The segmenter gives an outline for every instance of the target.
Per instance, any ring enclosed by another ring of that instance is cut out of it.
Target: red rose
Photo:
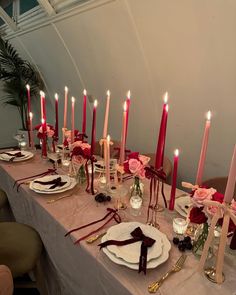
[[[139,160],[139,152],[133,152],[128,155],[128,159],[134,159]]]
[[[130,174],[129,165],[129,161],[125,161],[124,164],[123,169],[124,167],[124,172],[128,174]]]
[[[220,203],[223,203],[224,197],[224,195],[218,192],[217,192],[212,196],[212,200],[216,201]]]
[[[208,219],[204,212],[201,210],[203,210],[203,206],[202,208],[194,207],[193,207],[190,212],[189,218],[191,223],[192,222],[197,224],[201,224],[206,223],[207,219]]]

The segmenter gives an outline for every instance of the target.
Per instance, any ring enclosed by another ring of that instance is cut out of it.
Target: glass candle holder
[[[139,216],[141,214],[141,210],[143,199],[138,195],[134,195],[132,196],[131,196],[130,200],[131,210],[131,214],[134,216]]]
[[[178,234],[183,235],[185,232],[187,228],[188,224],[186,220],[182,218],[174,218],[173,221],[173,229],[176,234]]]

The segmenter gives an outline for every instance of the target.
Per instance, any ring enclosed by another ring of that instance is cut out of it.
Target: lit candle
[[[63,127],[66,128],[67,126],[67,111],[68,97],[68,88],[69,87],[65,86],[65,92],[64,107],[64,122]]]
[[[84,88],[83,95],[84,95],[83,98],[83,114],[82,129],[82,133],[85,134],[86,134],[86,120],[87,106],[86,108],[87,102],[87,92]]]
[[[27,83],[26,87],[27,89],[27,105],[28,115],[31,111],[31,102],[30,91],[30,87]]]
[[[182,235],[186,232],[188,224],[186,220],[182,218],[174,218],[173,221],[173,229],[175,233]]]
[[[41,107],[41,121],[43,118],[46,122],[45,115],[45,93],[42,91],[40,91],[40,95]]]
[[[120,155],[120,164],[122,167],[125,159],[125,141],[126,135],[127,115],[127,102],[125,101],[123,109],[124,109],[123,114],[123,124],[121,138]]]
[[[74,129],[75,131],[74,122],[74,111],[75,103],[75,99],[73,96],[71,99],[71,143],[75,142],[74,141]]]
[[[126,114],[127,118],[125,135],[125,146],[126,144],[126,143],[128,131],[129,116],[130,104],[131,92],[130,89],[127,93],[126,104],[127,102],[127,114],[126,112],[127,116]]]
[[[107,93],[106,108],[104,121],[103,136],[104,140],[107,136],[108,124],[109,115],[110,99],[110,92],[108,89]]]
[[[42,123],[42,131],[43,135],[42,144],[42,155],[43,157],[47,157],[47,151],[46,136],[46,132],[47,128],[46,126],[46,122],[44,118],[43,117],[41,121]]]
[[[227,203],[230,203],[232,200],[234,196],[235,185],[236,181],[236,146],[235,144],[233,155],[231,162],[230,170],[229,173],[226,188],[224,197],[224,201]]]
[[[168,117],[168,113],[169,107],[167,103],[168,101],[168,93],[166,92],[164,96],[164,100],[163,109],[160,127],[159,131],[159,135],[158,140],[156,152],[155,167],[157,169],[161,168],[163,166],[164,154],[165,145],[166,137],[167,121]]]
[[[96,114],[97,104],[97,100],[95,100],[94,103],[93,111],[92,126],[91,142],[91,156],[93,156],[94,152],[96,137]]]
[[[108,188],[110,184],[110,137],[108,134],[106,142],[106,161],[105,165],[106,173],[106,183]]]
[[[196,184],[200,185],[202,184],[202,180],[204,168],[206,156],[208,143],[210,127],[211,123],[211,113],[212,112],[208,111],[207,116],[207,118],[205,126],[205,130],[204,132],[202,144],[200,156],[197,173],[196,180]]]
[[[178,165],[179,155],[179,151],[177,148],[174,153],[174,165],[172,179],[171,193],[170,197],[169,210],[174,210],[175,200],[176,189],[177,177]]]
[[[29,114],[29,123],[30,127],[29,125],[30,129],[30,147],[33,148],[34,148],[34,144],[33,129],[33,125],[32,123],[33,115],[31,111]]]
[[[59,99],[57,92],[55,95],[55,136],[57,141],[58,139],[58,133],[59,135],[58,130],[58,97]]]

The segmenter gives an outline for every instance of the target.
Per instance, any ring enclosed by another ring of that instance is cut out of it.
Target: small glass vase
[[[194,234],[194,239],[193,248],[192,250],[195,256],[200,257],[202,254],[206,240],[207,240],[209,230],[209,226],[208,223],[205,223],[198,226]],[[213,251],[212,247],[210,247],[208,255],[208,258],[212,257]]]
[[[78,168],[77,177],[77,182],[78,184],[82,184],[86,183],[87,179],[84,165],[81,165],[79,169]]]
[[[144,186],[140,181],[139,177],[134,177],[134,182],[132,186],[130,188],[130,197],[131,213],[133,216],[137,216],[141,214],[141,208],[143,200],[143,196]]]

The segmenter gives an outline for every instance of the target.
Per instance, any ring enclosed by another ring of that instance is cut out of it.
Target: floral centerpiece
[[[142,155],[137,152],[133,152],[128,155],[128,159],[124,162],[124,173],[131,174],[134,179],[134,183],[132,187],[131,188],[131,196],[134,194],[139,195],[141,198],[143,194],[143,184],[140,183],[140,179],[144,179],[146,175],[146,171],[145,169],[147,166],[150,160],[150,158],[144,155]]]
[[[55,150],[54,139],[55,134],[55,130],[53,126],[49,124],[46,125],[46,129],[45,138],[47,144],[48,139],[51,138],[52,140],[52,147],[53,151]],[[36,126],[33,129],[38,131],[37,136],[39,139],[41,143],[43,139],[44,141],[44,136],[42,124],[40,124]]]

